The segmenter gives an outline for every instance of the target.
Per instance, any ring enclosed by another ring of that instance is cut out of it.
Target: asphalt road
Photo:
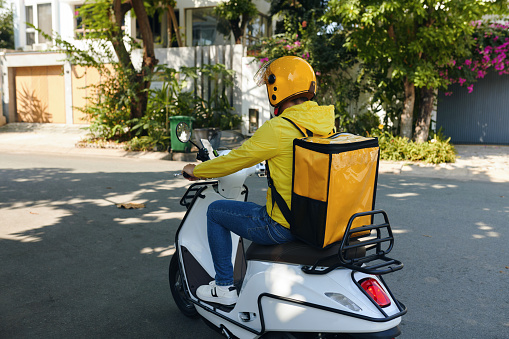
[[[172,254],[174,234],[185,211],[178,203],[188,181],[171,176],[182,167],[182,163],[157,160],[0,153],[0,331],[1,338],[221,338],[202,322],[184,317],[173,304],[167,281],[167,268]],[[380,174],[376,206],[387,211],[396,234],[396,244],[391,256],[404,261],[405,269],[385,277],[394,293],[409,309],[401,325],[403,338],[509,338],[509,184]],[[264,202],[266,186],[264,178],[250,178],[247,183],[250,188],[250,201]],[[116,204],[131,202],[146,204],[143,209],[120,209]]]

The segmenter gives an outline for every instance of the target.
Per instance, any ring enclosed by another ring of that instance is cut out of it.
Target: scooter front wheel
[[[193,318],[199,317],[197,311],[193,303],[187,299],[184,289],[184,282],[180,271],[178,254],[176,252],[172,257],[169,267],[169,283],[171,292],[174,300],[176,304],[179,309],[185,316]]]

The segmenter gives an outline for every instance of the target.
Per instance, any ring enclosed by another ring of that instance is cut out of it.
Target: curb
[[[87,132],[82,129],[83,126],[68,126],[62,125],[58,126],[45,124],[30,124],[14,123],[0,127],[0,152],[17,153],[23,153],[56,154],[74,156],[94,156],[160,160],[191,163],[196,162],[196,153],[164,152],[132,152],[117,148],[107,148],[75,147],[77,143],[83,139]],[[380,160],[379,173],[413,177],[423,177],[449,179],[466,181],[470,180],[501,183],[509,182],[509,146],[454,145],[458,152],[457,162],[453,163],[434,165],[428,164]]]

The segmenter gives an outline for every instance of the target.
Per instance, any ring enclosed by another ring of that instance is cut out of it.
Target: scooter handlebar
[[[175,172],[174,177],[182,176],[187,179],[191,178],[191,176],[185,172],[180,172],[182,173],[176,173]]]

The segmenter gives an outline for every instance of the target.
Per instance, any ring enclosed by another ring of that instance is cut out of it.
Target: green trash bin
[[[180,142],[177,137],[176,132],[176,128],[179,122],[183,122],[187,123],[192,130],[192,122],[195,118],[188,116],[172,116],[169,118],[170,122],[170,134],[171,150],[175,152],[189,152],[191,148],[192,144],[190,142],[184,143]]]

